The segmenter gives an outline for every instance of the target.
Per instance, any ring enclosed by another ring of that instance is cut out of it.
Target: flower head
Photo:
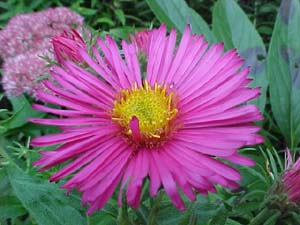
[[[77,31],[72,29],[72,30],[67,31],[67,30],[63,31],[63,33],[59,35],[55,35],[52,39],[53,47],[55,56],[57,60],[57,61],[61,63],[67,59],[77,63],[83,62],[83,60],[78,51],[80,47],[81,48],[86,49],[86,46],[84,41],[80,35]]]
[[[46,146],[60,144],[54,151],[41,151],[42,157],[34,164],[44,170],[68,161],[64,168],[51,176],[50,180],[55,181],[72,174],[74,175],[62,186],[69,191],[76,187],[82,194],[82,202],[90,205],[88,213],[101,209],[112,195],[116,188],[120,183],[119,204],[121,204],[122,190],[126,187],[126,200],[131,207],[138,207],[144,180],[148,178],[150,195],[155,196],[160,188],[164,188],[174,205],[181,210],[185,207],[178,190],[181,190],[190,200],[195,200],[197,192],[204,194],[215,191],[215,184],[234,189],[241,177],[238,171],[219,159],[223,159],[237,164],[249,166],[255,164],[252,160],[238,154],[237,149],[245,145],[252,145],[263,142],[263,138],[255,133],[261,128],[252,125],[252,121],[261,120],[262,116],[256,106],[242,104],[259,96],[260,88],[249,88],[249,68],[242,69],[243,61],[234,49],[223,54],[223,44],[215,44],[210,47],[203,37],[191,33],[189,25],[185,30],[179,44],[176,49],[176,31],[172,29],[169,35],[166,34],[166,26],[162,25],[159,29],[152,29],[148,44],[148,54],[146,54],[146,71],[141,71],[136,45],[122,41],[122,57],[115,41],[108,35],[105,40],[98,39],[92,57],[83,49],[79,50],[81,56],[94,72],[88,71],[69,61],[64,62],[64,67],[53,66],[51,77],[57,82],[44,81],[45,86],[52,92],[37,91],[38,97],[45,102],[63,106],[64,109],[51,108],[43,105],[33,104],[34,109],[59,115],[64,117],[49,119],[30,119],[35,123],[61,126],[61,132],[32,139],[32,146]]]

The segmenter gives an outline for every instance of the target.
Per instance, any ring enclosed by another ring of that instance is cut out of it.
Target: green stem
[[[160,191],[157,197],[154,202],[154,204],[153,204],[149,214],[148,221],[147,225],[156,225],[156,215],[160,207],[160,204],[163,196],[163,192],[161,191]]]
[[[87,225],[90,225],[90,218],[86,213],[86,219],[87,217],[86,221],[87,219]]]
[[[121,209],[120,207],[118,211],[117,224],[120,225],[131,225],[131,223],[128,217],[128,210],[127,203],[124,201],[123,201]]]
[[[197,224],[197,220],[195,216],[193,215],[192,215],[189,222],[189,225],[196,225]]]
[[[191,214],[190,220],[189,221],[189,225],[196,225],[197,223],[197,218],[195,217],[194,210],[194,204],[196,203],[192,201],[192,203],[191,201],[187,210],[187,212],[190,212]]]

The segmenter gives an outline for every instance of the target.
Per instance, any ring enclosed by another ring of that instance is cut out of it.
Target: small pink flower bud
[[[86,45],[85,45],[84,41],[78,32],[72,29],[72,30],[67,31],[65,30],[62,34],[54,36],[52,39],[53,48],[54,52],[56,58],[59,63],[63,63],[64,60],[70,60],[77,63],[83,62],[83,60],[78,51],[80,48],[85,49],[86,49]]]
[[[135,46],[138,53],[139,52],[143,53],[147,55],[149,53],[148,48],[150,40],[151,31],[149,30],[143,30],[135,33],[135,35],[131,35],[130,37],[131,41]]]

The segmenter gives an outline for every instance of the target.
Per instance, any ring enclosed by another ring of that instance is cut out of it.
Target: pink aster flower
[[[59,164],[68,162],[61,170],[51,176],[50,181],[56,181],[68,176],[73,175],[62,187],[70,191],[75,188],[82,193],[82,202],[89,205],[88,213],[101,209],[112,195],[119,184],[119,204],[121,204],[122,190],[126,188],[126,200],[131,207],[139,207],[144,179],[149,179],[150,196],[156,196],[160,188],[164,189],[172,202],[178,209],[183,210],[185,206],[179,193],[180,189],[190,200],[195,200],[197,192],[204,194],[215,191],[216,184],[235,189],[241,177],[239,172],[227,164],[223,160],[241,165],[251,166],[255,163],[250,159],[238,154],[237,149],[246,145],[254,145],[262,142],[263,138],[255,133],[261,128],[252,125],[253,121],[261,120],[262,116],[257,107],[253,105],[245,105],[244,103],[257,97],[260,92],[259,88],[251,88],[247,87],[251,80],[247,78],[250,68],[242,69],[243,61],[234,49],[223,54],[223,43],[218,43],[209,47],[203,36],[192,34],[189,25],[185,30],[179,44],[176,49],[176,31],[172,29],[169,35],[166,34],[166,26],[162,25],[159,29],[153,29],[149,43],[149,52],[147,56],[146,71],[141,71],[135,45],[122,41],[122,57],[116,42],[108,35],[105,40],[99,39],[93,49],[94,58],[90,56],[86,50],[81,49],[80,54],[84,61],[98,75],[86,70],[71,62],[64,62],[64,67],[53,66],[51,76],[56,82],[45,81],[44,84],[51,92],[38,91],[38,97],[45,102],[65,107],[60,109],[34,104],[35,109],[59,115],[59,118],[30,119],[35,123],[59,126],[62,132],[34,138],[31,145],[40,147],[60,144],[54,151],[41,151],[42,157],[33,164],[43,171]],[[141,73],[146,73],[144,81]]]
[[[286,152],[286,168],[284,173],[281,178],[284,188],[284,190],[288,196],[288,200],[291,202],[300,203],[300,158],[297,159],[295,163],[292,162],[292,158],[290,152],[290,151],[287,147]]]
[[[80,47],[81,48],[86,49],[86,46],[84,41],[80,35],[77,31],[72,29],[72,30],[67,31],[65,30],[62,34],[54,36],[52,39],[52,42],[55,56],[58,62],[61,63],[66,59],[68,59],[74,62],[78,63],[83,62],[83,58],[81,56],[78,51]]]

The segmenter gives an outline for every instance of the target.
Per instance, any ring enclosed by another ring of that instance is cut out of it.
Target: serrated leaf
[[[215,41],[215,39],[209,27],[202,17],[187,5],[185,1],[179,0],[162,1],[160,0],[147,0],[148,4],[154,13],[160,21],[166,23],[169,28],[175,28],[182,33],[187,24],[190,24],[193,32],[200,34],[204,34],[205,38],[211,43]]]
[[[268,56],[268,61],[267,65],[268,69],[268,75],[270,82],[270,100],[273,114],[278,125],[288,144],[292,149],[297,146],[300,140],[300,67],[300,44],[299,40],[300,28],[300,4],[298,0],[284,0],[281,4],[277,17],[270,45]]]
[[[215,5],[213,9],[213,22],[212,24],[213,32],[218,41],[224,42],[226,49],[238,48],[237,49],[241,57],[245,59],[244,66],[251,66],[251,72],[250,76],[253,80],[250,85],[254,87],[261,87],[261,96],[253,101],[252,102],[258,106],[263,113],[266,100],[266,93],[268,82],[266,72],[266,49],[260,36],[253,25],[249,20],[247,16],[234,0],[220,0]]]
[[[87,224],[85,220],[77,210],[69,205],[67,198],[62,190],[59,189],[56,184],[51,184],[47,181],[42,180],[38,178],[30,176],[16,167],[8,167],[7,170],[9,177],[10,182],[14,192],[23,205],[30,213],[36,220],[39,225],[53,225],[78,224],[82,225]]]

